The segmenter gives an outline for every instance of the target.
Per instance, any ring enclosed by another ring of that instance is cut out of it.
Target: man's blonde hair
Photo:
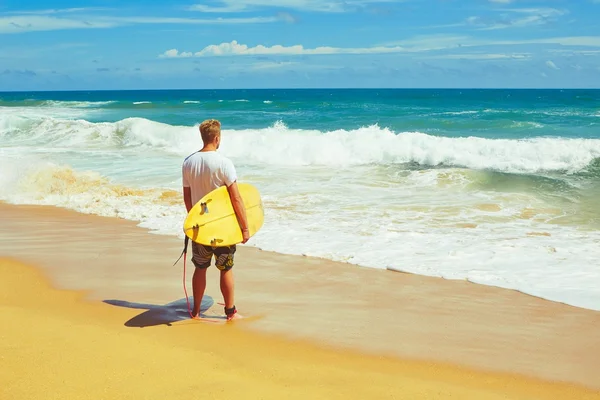
[[[206,144],[211,143],[215,140],[215,138],[219,136],[221,132],[221,125],[219,121],[214,119],[210,119],[202,122],[199,128],[203,142]]]

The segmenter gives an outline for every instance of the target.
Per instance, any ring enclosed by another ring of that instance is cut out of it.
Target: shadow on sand
[[[174,322],[190,320],[186,300],[184,298],[164,305],[158,305],[138,303],[118,300],[105,300],[102,302],[115,306],[136,309],[147,310],[125,322],[124,326],[131,327],[146,327],[162,325],[170,326]],[[201,313],[204,312],[214,304],[214,300],[209,296],[204,296],[201,305]],[[189,297],[190,305],[193,303],[193,297]]]

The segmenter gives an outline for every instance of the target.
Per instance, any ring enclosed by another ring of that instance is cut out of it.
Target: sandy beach
[[[55,207],[0,205],[0,338],[0,395],[1,399],[124,398],[296,398],[519,399],[600,399],[600,312],[577,308],[536,298],[514,291],[456,281],[365,268],[306,257],[288,256],[241,246],[236,257],[236,305],[246,318],[227,325],[189,321],[182,284],[182,261],[173,266],[183,247],[180,239],[152,234],[129,221],[80,214]],[[203,305],[208,315],[222,315],[216,270],[212,268]],[[188,263],[188,293],[192,264]]]

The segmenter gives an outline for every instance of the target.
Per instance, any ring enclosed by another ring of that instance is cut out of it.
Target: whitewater
[[[330,121],[327,129],[272,114],[270,123],[224,124],[221,152],[235,162],[240,180],[256,185],[262,193],[266,212],[264,228],[246,245],[276,252],[326,258],[365,267],[408,272],[507,288],[579,307],[600,310],[600,184],[600,137],[588,134],[556,135],[557,125],[545,130],[549,119],[508,121],[501,126],[529,132],[513,138],[511,133],[479,135],[476,129],[457,134],[417,128],[436,114],[430,125],[442,125],[441,119],[452,118],[461,128],[477,115],[491,114],[487,104],[477,110],[465,103],[462,111],[444,108],[420,111],[428,117],[417,124],[401,126],[368,120],[352,128]],[[185,215],[181,194],[181,164],[184,157],[201,147],[197,125],[183,117],[173,120],[125,115],[117,100],[99,99],[87,102],[77,99],[77,103],[59,100],[31,105],[0,106],[0,200],[10,203],[53,205],[82,212],[131,220],[157,234],[183,237],[181,225]],[[228,107],[270,107],[279,100],[263,96],[256,100],[246,93]],[[186,95],[177,101],[178,107],[203,107],[207,100]],[[127,99],[128,108],[134,103],[159,104],[156,98]],[[592,118],[578,110],[569,112],[577,118]]]

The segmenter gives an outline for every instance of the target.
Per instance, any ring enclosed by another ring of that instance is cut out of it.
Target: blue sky
[[[55,90],[213,88],[338,87],[495,87],[600,88],[600,0],[229,0],[183,1],[99,0],[77,1],[0,0],[0,90]]]

